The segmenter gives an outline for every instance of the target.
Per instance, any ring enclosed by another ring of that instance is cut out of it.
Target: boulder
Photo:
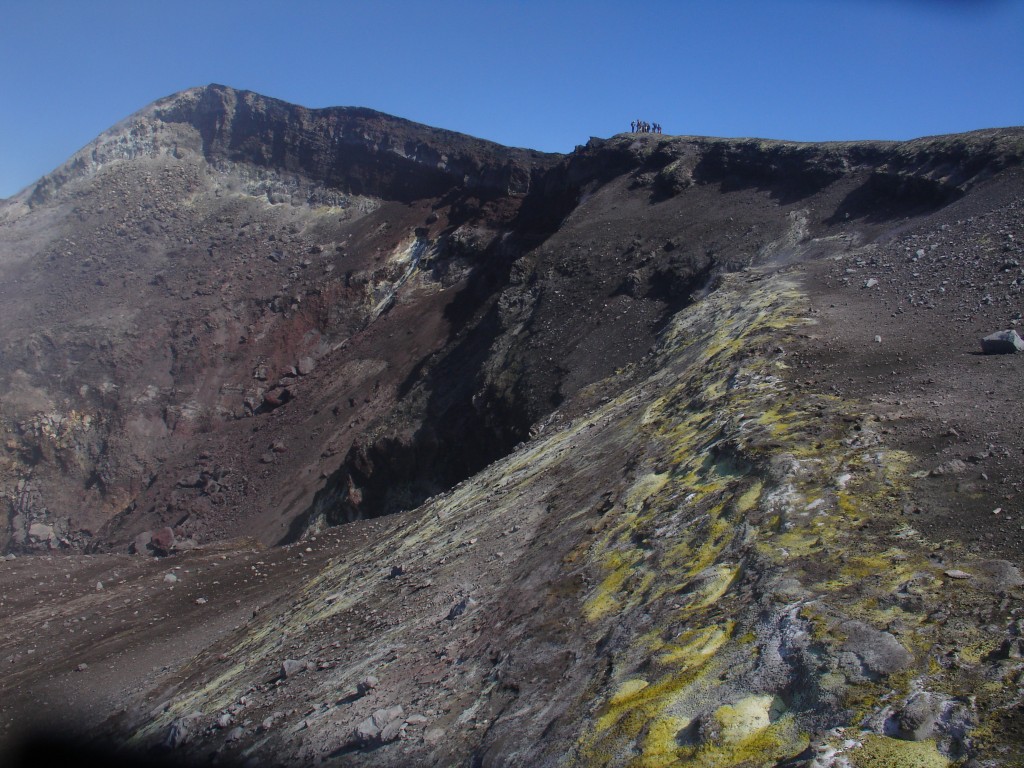
[[[357,685],[357,692],[359,696],[365,696],[371,691],[377,688],[379,684],[379,680],[376,676],[370,675],[361,680]]]
[[[175,536],[173,530],[169,527],[164,527],[152,532],[149,544],[156,553],[162,555],[168,555],[175,549]]]
[[[957,475],[962,474],[967,471],[967,467],[966,463],[959,459],[952,459],[930,470],[929,477],[940,477],[948,474],[953,475]]]
[[[375,724],[381,729],[390,723],[396,720],[402,720],[404,717],[404,708],[400,705],[396,705],[391,707],[379,709],[373,713],[372,718]]]
[[[936,729],[936,724],[942,712],[945,699],[927,692],[920,692],[913,695],[899,711],[896,718],[897,735],[900,739],[916,741],[921,741],[934,737]]]
[[[279,720],[283,719],[286,713],[279,711],[275,711],[263,720],[259,728],[260,731],[266,732],[274,728]]]
[[[451,608],[446,618],[450,621],[453,621],[464,614],[468,609],[473,607],[477,604],[476,600],[469,596],[466,596]]]
[[[307,356],[300,359],[296,367],[297,372],[301,376],[306,376],[313,372],[316,364],[314,358]]]
[[[301,661],[291,659],[287,659],[283,661],[281,669],[281,677],[286,679],[294,676],[307,669],[306,663]]]
[[[195,712],[175,720],[170,724],[163,740],[162,745],[165,749],[176,749],[188,742],[191,738],[199,729],[199,722],[202,717],[201,713]]]
[[[356,726],[354,735],[357,742],[364,744],[368,744],[376,741],[381,731],[374,722],[372,717],[368,717],[362,721]]]
[[[847,637],[838,659],[840,668],[853,680],[875,680],[903,670],[912,662],[913,656],[890,633],[876,629],[859,621],[851,620],[842,623],[837,629]]]
[[[152,532],[146,531],[139,534],[135,537],[132,547],[135,554],[148,554],[150,550],[150,546],[152,538]]]
[[[30,539],[36,542],[51,541],[55,538],[55,534],[53,526],[37,522],[30,525],[28,531],[28,535]]]
[[[1015,330],[1010,329],[994,333],[984,337],[980,341],[983,354],[1012,354],[1024,351],[1024,341]]]
[[[373,712],[371,716],[360,722],[356,727],[354,737],[357,742],[364,745],[388,743],[397,739],[400,735],[405,724],[403,707],[399,704],[391,707],[379,709]]]
[[[399,738],[405,726],[404,720],[400,717],[392,720],[380,730],[379,740],[383,743],[389,743]]]
[[[993,591],[998,592],[1024,586],[1024,578],[1018,568],[1007,560],[988,560],[976,564],[976,570],[983,575]]]

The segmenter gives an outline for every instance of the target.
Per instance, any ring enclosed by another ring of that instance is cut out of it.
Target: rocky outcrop
[[[264,188],[273,197],[273,182],[295,178],[314,182],[322,200],[337,192],[406,202],[441,197],[454,188],[471,191],[485,198],[526,195],[533,175],[553,162],[554,156],[528,150],[511,149],[465,135],[428,127],[363,108],[309,109],[252,93],[215,84],[174,94],[129,117],[75,155],[68,163],[36,184],[27,194],[28,205],[36,206],[50,200],[66,183],[117,161],[166,156],[180,159],[189,154],[199,154],[214,167],[243,166],[249,188]]]

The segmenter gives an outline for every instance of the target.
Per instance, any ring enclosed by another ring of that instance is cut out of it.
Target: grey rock
[[[1010,329],[994,333],[984,337],[980,341],[981,347],[984,354],[1012,354],[1024,351],[1024,341],[1015,330]]]
[[[992,660],[1018,660],[1024,657],[1024,638],[1017,637],[1005,638],[999,648],[991,653],[988,658]]]
[[[232,715],[228,713],[223,713],[218,719],[216,723],[217,727],[221,729],[225,729],[229,727],[232,723],[233,719]]]
[[[376,710],[372,715],[372,719],[379,729],[383,729],[388,724],[395,720],[404,720],[404,708],[400,705],[396,705],[391,707]]]
[[[404,711],[401,704],[387,708],[378,709],[369,717],[360,722],[356,727],[354,735],[355,740],[364,745],[389,743],[399,738],[405,726]]]
[[[226,741],[229,742],[235,742],[240,740],[244,734],[244,728],[240,726],[236,726],[227,734]]]
[[[280,720],[284,717],[284,713],[280,711],[275,711],[263,720],[260,726],[260,730],[265,731],[271,730],[277,723]]]
[[[912,655],[890,633],[875,629],[861,622],[852,620],[841,623],[838,628],[847,638],[842,647],[838,659],[840,668],[852,679],[864,679],[875,680],[905,669],[913,660]]]
[[[868,278],[864,284],[864,288],[869,289],[874,287],[878,285],[879,281],[874,278]]]
[[[397,740],[405,726],[404,719],[398,718],[391,721],[380,730],[379,740],[383,743],[388,743]]]
[[[376,741],[380,733],[380,729],[375,723],[372,717],[368,717],[359,723],[355,729],[355,738],[359,743],[367,744]]]
[[[146,531],[139,534],[135,537],[132,547],[135,554],[148,554],[149,552],[152,535],[150,531]]]
[[[451,608],[446,618],[451,621],[452,621],[465,613],[470,608],[476,605],[477,601],[470,597],[466,596]]]
[[[967,471],[967,467],[966,463],[959,459],[953,459],[930,470],[929,477],[940,477],[946,475],[957,475],[962,474]]]
[[[958,569],[951,569],[944,571],[944,575],[948,578],[956,580],[963,580],[970,579],[971,575],[968,573]]]
[[[313,372],[316,365],[315,360],[311,357],[307,356],[300,359],[296,367],[297,371],[300,376],[306,376]]]
[[[37,522],[30,525],[28,531],[29,538],[36,542],[49,541],[55,539],[55,533],[52,526]]]
[[[202,717],[201,713],[194,712],[173,721],[170,725],[161,744],[166,749],[176,749],[187,743],[198,730],[198,723]]]
[[[975,568],[990,584],[994,591],[1003,591],[1024,585],[1024,577],[1016,566],[1006,560],[988,560],[977,564]]]
[[[307,670],[307,666],[305,662],[292,659],[285,659],[282,664],[281,669],[281,677],[287,679]]]
[[[357,685],[357,692],[359,696],[365,696],[371,691],[377,688],[379,684],[378,678],[372,675],[370,675],[361,680]]]
[[[412,714],[406,718],[405,722],[410,725],[423,725],[429,722],[429,719],[425,716],[421,714]]]
[[[944,700],[938,696],[925,692],[919,692],[910,698],[896,716],[897,736],[903,740],[922,741],[935,736],[936,724],[943,709]]]

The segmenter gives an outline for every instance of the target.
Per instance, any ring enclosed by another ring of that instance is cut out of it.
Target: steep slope
[[[364,110],[308,110],[213,85],[178,95],[149,107],[101,137],[66,165],[3,207],[3,412],[9,461],[4,493],[11,506],[4,544],[49,548],[129,543],[141,531],[175,524],[180,538],[217,539],[242,526],[273,542],[285,534],[289,511],[302,510],[334,453],[345,453],[354,436],[393,405],[394,393],[423,357],[444,343],[451,330],[442,310],[462,289],[461,276],[486,254],[475,241],[512,216],[534,170],[553,159],[403,122]],[[304,401],[294,432],[254,435],[277,405],[292,397]],[[217,447],[252,443],[251,457]],[[327,374],[311,374],[314,364],[326,356]]]
[[[73,711],[81,734],[167,750],[184,760],[263,760],[282,764],[945,765],[951,761],[1020,764],[1021,526],[1016,524],[1022,454],[1020,359],[977,356],[977,337],[1019,321],[1023,130],[1009,129],[899,143],[810,144],[633,135],[592,141],[565,158],[511,150],[359,110],[308,110],[213,85],[169,98],[129,119],[50,177],[0,208],[6,492],[11,502],[10,546],[20,550],[88,547],[101,556],[21,557],[0,563],[9,672],[0,681],[5,738],[33,724],[64,729]],[[162,561],[122,555],[139,533],[165,526],[206,546]]]

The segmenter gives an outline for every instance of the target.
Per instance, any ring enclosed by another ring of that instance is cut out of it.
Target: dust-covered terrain
[[[591,140],[566,157],[508,148],[359,109],[309,110],[218,85],[165,98],[117,125],[40,182],[0,204],[0,546],[0,744],[15,765],[62,753],[199,765],[1015,765],[1024,762],[1022,565],[1022,355],[982,354],[980,337],[1021,324],[1024,129],[1000,129],[911,141],[818,144],[633,134]]]

